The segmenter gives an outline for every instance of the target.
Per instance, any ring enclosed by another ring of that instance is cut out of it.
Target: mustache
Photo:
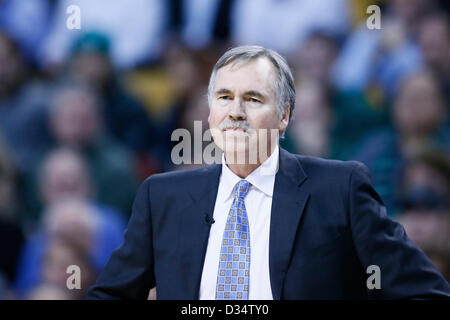
[[[238,128],[246,130],[246,131],[252,128],[250,124],[247,121],[243,120],[232,120],[228,118],[227,118],[220,124],[219,129],[224,130],[230,128]]]

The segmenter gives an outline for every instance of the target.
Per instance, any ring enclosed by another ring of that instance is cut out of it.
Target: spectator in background
[[[40,212],[62,198],[69,196],[74,196],[88,201],[97,208],[100,215],[100,223],[102,232],[97,234],[103,247],[114,249],[122,238],[122,234],[125,228],[125,220],[122,213],[113,208],[98,201],[95,188],[89,168],[81,155],[73,150],[62,148],[53,151],[47,155],[35,176],[28,186],[29,202],[29,207],[38,212],[38,216],[34,218],[35,223],[41,221]],[[99,261],[107,258],[101,255]]]
[[[205,49],[216,41],[227,43],[230,39],[230,35],[232,24],[232,15],[235,5],[239,1],[231,0],[198,0],[194,1],[190,0],[169,0],[170,5],[169,7],[170,13],[169,28],[174,34],[178,34],[184,45],[192,49],[197,50]]]
[[[288,129],[284,140],[280,141],[281,146],[292,152],[325,157],[330,155],[330,134],[333,123],[332,119],[334,111],[330,105],[329,92],[331,91],[330,82],[330,69],[334,62],[338,49],[337,41],[332,35],[324,32],[313,32],[297,50],[295,54],[292,58],[297,81],[296,88],[297,97],[296,100],[296,107],[294,111],[292,124]]]
[[[66,77],[86,84],[96,90],[103,100],[101,107],[101,115],[106,131],[124,147],[129,149],[133,155],[133,160],[138,170],[139,177],[145,177],[161,168],[162,157],[159,153],[158,146],[162,144],[155,126],[143,104],[129,93],[122,84],[113,67],[110,57],[110,40],[102,34],[90,32],[80,36],[73,45],[66,72],[62,73],[62,77]]]
[[[173,169],[173,164],[170,157],[172,148],[178,142],[171,142],[172,132],[178,128],[186,128],[186,123],[184,115],[190,107],[189,102],[198,91],[203,82],[199,73],[199,65],[198,58],[193,51],[186,46],[178,39],[174,36],[168,44],[164,60],[164,68],[167,73],[171,89],[171,93],[165,109],[158,112],[157,119],[155,125],[159,139],[159,143],[157,149],[162,159],[163,168],[165,171]],[[189,126],[193,126],[192,122]]]
[[[153,141],[157,139],[152,129],[149,117],[143,106],[124,89],[116,76],[109,56],[110,50],[110,42],[104,35],[95,33],[86,33],[76,40],[72,49],[72,53],[69,63],[67,77],[72,78],[95,88],[101,96],[104,102],[101,111],[103,121],[108,132],[119,142],[125,147],[137,152],[144,152],[150,149]]]
[[[47,284],[42,284],[30,290],[32,291],[27,295],[27,300],[70,300],[73,298],[70,294],[67,289],[58,286]]]
[[[36,162],[40,149],[48,143],[48,137],[45,130],[45,101],[48,96],[46,91],[38,81],[32,81],[28,66],[24,61],[18,44],[11,39],[8,35],[0,31],[0,132],[3,136],[11,152],[11,156],[14,166],[18,168],[19,173],[25,172]]]
[[[436,265],[448,281],[449,253],[449,230],[450,228],[448,208],[438,208],[414,200],[414,205],[408,204],[402,214],[398,217],[398,221],[404,226],[406,232],[413,242],[417,244],[425,253],[432,252],[430,259],[436,261]]]
[[[207,86],[198,88],[193,92],[192,92],[186,103],[186,107],[184,108],[180,118],[180,128],[186,129],[189,131],[191,139],[190,145],[191,149],[189,153],[191,155],[190,164],[184,164],[179,166],[173,168],[179,170],[196,168],[206,164],[204,161],[203,152],[208,144],[212,143],[212,137],[209,141],[203,140],[205,131],[209,129],[209,124],[208,120],[209,114],[209,107],[205,96],[207,92]],[[194,139],[202,138],[202,147],[197,149]],[[195,159],[201,159],[203,163],[194,163]],[[220,161],[221,157],[221,151],[219,156],[216,155],[216,160]],[[175,142],[176,145],[182,141],[180,137],[180,141]]]
[[[43,39],[46,34],[52,11],[52,0],[35,0],[31,1],[25,0],[2,0],[0,3],[0,29],[2,29],[12,36],[20,45],[25,57],[28,62],[35,64],[38,57],[36,56],[37,52],[36,48],[39,48]]]
[[[332,86],[331,79],[331,70],[334,64],[339,51],[339,43],[338,38],[331,33],[322,31],[316,31],[311,34],[297,50],[292,59],[295,67],[297,82],[309,81],[313,81],[322,87],[327,88]]]
[[[112,206],[126,215],[128,215],[133,199],[133,194],[136,188],[137,179],[134,165],[131,154],[107,135],[103,130],[103,125],[100,111],[101,101],[94,91],[82,85],[72,85],[58,88],[55,93],[50,110],[49,119],[50,134],[54,140],[54,146],[64,146],[80,152],[87,162],[94,183],[98,201]]]
[[[426,16],[422,21],[419,30],[419,41],[426,65],[431,69],[435,76],[439,81],[442,87],[443,92],[445,92],[447,101],[450,102],[450,37],[449,16],[443,13],[438,12]]]
[[[40,190],[44,206],[44,210],[66,197],[76,197],[88,202],[95,208],[98,215],[98,231],[95,236],[100,248],[96,255],[95,261],[97,266],[102,266],[108,258],[107,252],[110,252],[118,246],[122,241],[126,223],[122,214],[115,209],[97,200],[96,191],[87,165],[81,155],[69,149],[62,149],[54,151],[48,155],[43,164],[39,173],[39,187],[36,189]]]
[[[189,98],[190,94],[204,82],[198,71],[200,68],[195,52],[190,49],[174,38],[168,45],[167,49],[167,53],[165,56],[164,65],[169,75],[174,91],[173,97],[174,105],[185,103]],[[183,106],[178,106],[179,109],[183,109]]]
[[[88,289],[94,282],[96,278],[96,273],[89,256],[89,247],[86,248],[64,235],[60,235],[52,240],[45,253],[42,272],[43,272],[42,283],[52,285],[60,288],[69,292],[72,299],[83,299]],[[80,273],[80,288],[77,290],[70,290],[67,287],[67,280],[68,278],[67,267],[72,265],[79,267]]]
[[[383,198],[388,208],[388,212],[393,213],[394,209],[393,198],[399,182],[401,169],[406,160],[424,148],[442,149],[450,154],[450,133],[443,125],[448,116],[448,110],[437,82],[430,73],[425,71],[411,76],[403,81],[395,99],[392,111],[393,128],[387,127],[379,130],[368,136],[355,155],[354,159],[362,161],[371,169],[375,188]]]
[[[450,280],[450,201],[450,163],[448,154],[431,151],[418,153],[407,162],[403,171],[401,189],[399,192],[399,206],[401,210],[398,219],[404,226],[411,239],[425,251],[445,277]]]
[[[442,127],[449,114],[446,101],[442,93],[438,83],[431,73],[425,71],[411,76],[403,82],[393,108],[393,117],[394,125],[399,135],[400,151],[408,155],[424,146],[437,147],[442,147],[446,152],[450,152],[450,133],[447,129]]]
[[[325,91],[325,87],[320,85],[319,82],[309,81],[304,81],[297,85],[296,92],[297,98],[291,125],[286,136],[286,140],[282,142],[287,149],[300,154],[322,157],[329,157],[331,150],[331,128],[332,128],[334,112],[329,104],[328,98]]]
[[[111,58],[114,66],[119,69],[131,68],[146,61],[154,61],[159,58],[162,49],[164,32],[167,22],[167,15],[166,0],[135,0],[131,3],[126,0],[98,0],[94,1],[88,0],[62,0],[57,3],[50,29],[41,49],[41,60],[43,68],[51,68],[63,65],[68,58],[71,45],[77,37],[86,30],[98,30],[112,39]],[[82,18],[80,30],[67,28],[66,21],[69,16],[66,11],[70,5],[77,5],[80,9]]]
[[[290,136],[299,142],[304,139],[309,141],[302,141],[317,150],[310,150],[305,146],[299,148],[298,152],[314,155],[347,160],[352,153],[355,146],[367,132],[376,127],[385,120],[385,113],[375,101],[371,101],[366,97],[364,92],[359,90],[343,90],[335,86],[331,79],[331,71],[339,51],[340,40],[331,33],[316,31],[309,36],[304,45],[300,47],[293,59],[296,67],[299,107],[294,126],[288,130],[287,140],[281,143],[288,150],[294,151],[289,140]],[[305,115],[301,114],[305,108],[308,110]],[[297,133],[292,133],[295,128]],[[302,118],[306,116],[308,120]]]
[[[9,218],[16,219],[17,201],[16,193],[17,173],[13,163],[10,158],[10,150],[6,145],[2,136],[0,134],[0,216],[5,218]]]
[[[18,224],[17,214],[15,203],[15,174],[14,169],[8,158],[7,151],[0,138],[0,252],[1,256],[0,263],[0,300],[9,298],[11,294],[10,288],[16,276],[16,272],[20,251],[23,245],[24,237],[21,225]]]
[[[112,224],[98,208],[87,201],[74,195],[60,198],[55,202],[49,205],[46,209],[39,229],[29,236],[21,254],[17,278],[14,287],[19,297],[25,297],[33,288],[47,282],[54,284],[59,283],[61,279],[57,274],[53,275],[49,273],[48,267],[59,268],[59,275],[62,271],[62,263],[58,262],[61,258],[68,263],[65,267],[72,264],[77,264],[77,256],[70,261],[65,259],[64,254],[60,256],[61,251],[58,247],[54,253],[52,246],[61,238],[74,244],[80,251],[88,253],[88,261],[84,261],[83,265],[92,265],[96,272],[101,270],[112,252],[123,240],[118,235],[117,230],[113,230],[105,225]],[[108,237],[112,240],[112,235],[107,232],[116,232],[115,246],[112,242],[106,244],[103,238]],[[91,279],[92,273],[86,273],[86,279]]]
[[[1,60],[0,69],[1,80],[0,85],[0,96],[3,100],[13,95],[23,82],[27,74],[27,69],[22,57],[19,45],[7,34],[1,31],[0,36],[0,56]]]
[[[438,269],[446,279],[449,283],[450,281],[450,255],[449,250],[430,249],[425,251],[427,255],[433,262]]]
[[[197,88],[192,92],[191,92],[189,98],[188,96],[186,107],[182,114],[180,118],[181,122],[180,123],[181,128],[185,128],[189,130],[192,136],[194,135],[195,131],[195,121],[199,121],[201,122],[199,127],[202,134],[209,128],[208,120],[209,114],[209,108],[205,97],[207,93],[207,86],[204,86]]]
[[[308,37],[313,32],[319,30],[328,31],[338,35],[343,35],[348,31],[349,25],[349,10],[347,0],[326,0],[322,1],[308,0],[301,1],[293,0],[280,1],[264,0],[248,0],[246,1],[237,1],[232,14],[232,20],[231,37],[235,44],[252,44],[261,45],[278,51],[288,55],[292,54]]]
[[[438,207],[446,207],[450,206],[450,177],[450,159],[448,154],[436,151],[420,151],[419,153],[411,157],[407,162],[403,170],[402,179],[402,183],[400,187],[400,197],[406,200],[410,203],[416,200],[424,202],[420,198],[435,199],[429,203]]]
[[[346,90],[357,89],[361,91],[372,90],[380,91],[390,98],[397,90],[399,84],[403,78],[416,71],[422,67],[422,60],[417,38],[418,29],[421,18],[436,7],[436,1],[420,0],[393,0],[388,3],[382,17],[382,28],[378,30],[368,29],[365,21],[351,34],[344,45],[333,72],[334,83],[338,88]]]

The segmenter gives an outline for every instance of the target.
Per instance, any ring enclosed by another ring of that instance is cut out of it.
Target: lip
[[[239,131],[246,132],[246,130],[242,128],[238,127],[228,127],[230,128],[225,128],[224,131]]]

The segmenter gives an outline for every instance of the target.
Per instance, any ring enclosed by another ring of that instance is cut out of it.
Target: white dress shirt
[[[244,200],[249,222],[251,255],[250,260],[249,287],[249,300],[273,300],[269,271],[269,248],[270,226],[272,199],[275,180],[275,176],[278,170],[279,156],[279,148],[277,145],[270,157],[244,179],[251,183],[250,189]],[[233,198],[232,190],[241,179],[227,167],[222,154],[222,169],[213,216],[215,222],[211,227],[202,275],[199,296],[200,300],[210,300],[215,299],[219,260],[224,230]]]

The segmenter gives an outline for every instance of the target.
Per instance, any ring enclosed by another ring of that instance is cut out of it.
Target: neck
[[[231,171],[241,178],[245,179],[248,175],[256,169],[265,161],[271,156],[276,146],[270,147],[265,154],[258,154],[256,163],[250,163],[248,153],[243,157],[240,158],[236,153],[229,154],[231,153],[225,153],[225,163]],[[236,159],[246,159],[241,163]],[[227,161],[226,159],[232,159],[235,161]]]
[[[258,164],[227,164],[231,171],[241,178],[245,179],[247,176],[257,168],[259,167],[261,163],[256,163]]]

